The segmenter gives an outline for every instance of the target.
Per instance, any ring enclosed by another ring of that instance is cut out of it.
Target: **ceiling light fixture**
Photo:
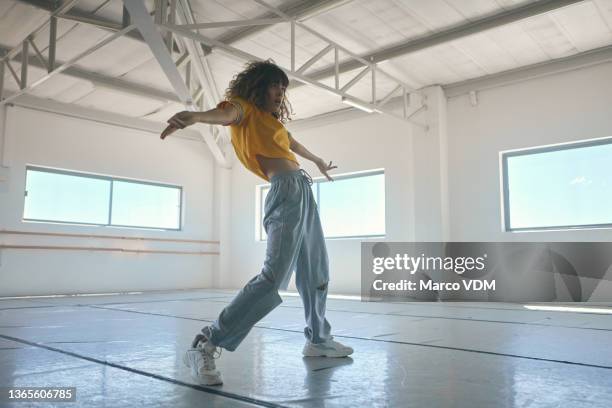
[[[341,99],[342,103],[344,103],[351,106],[364,111],[368,113],[374,113],[372,112],[381,113],[381,111],[374,107],[370,105],[363,103],[360,102],[348,97],[343,96]]]

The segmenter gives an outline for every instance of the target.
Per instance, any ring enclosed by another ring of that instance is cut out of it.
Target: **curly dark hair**
[[[225,92],[225,98],[240,97],[251,102],[260,109],[264,109],[266,100],[267,90],[270,85],[279,83],[287,87],[289,82],[288,78],[284,71],[273,62],[272,58],[264,61],[252,61],[247,63],[243,71],[234,76]],[[294,113],[286,95],[285,96],[278,112],[271,113],[284,124],[287,120],[291,120],[290,115]]]

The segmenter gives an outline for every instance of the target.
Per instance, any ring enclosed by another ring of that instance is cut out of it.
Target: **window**
[[[504,210],[504,224],[507,231],[542,229],[612,227],[612,137],[584,142],[502,153],[501,157],[502,163]]]
[[[329,182],[325,179],[315,180],[311,188],[317,204],[325,238],[368,237],[380,237],[385,235],[385,204],[384,171],[378,170],[363,173],[341,176],[334,176],[334,182]],[[264,208],[265,200],[270,189],[270,185],[259,186],[259,203],[258,207],[259,215],[259,239],[264,241],[267,237],[263,226]]]
[[[180,230],[182,187],[95,175],[39,167],[27,166],[26,171],[26,187],[23,220],[28,221],[55,222],[109,226],[117,226],[176,230]]]

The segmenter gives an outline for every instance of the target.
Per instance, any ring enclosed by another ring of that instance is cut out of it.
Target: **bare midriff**
[[[258,161],[262,170],[270,180],[275,174],[286,171],[297,170],[300,168],[298,164],[291,160],[283,158],[273,158],[267,157],[260,155],[255,155]]]

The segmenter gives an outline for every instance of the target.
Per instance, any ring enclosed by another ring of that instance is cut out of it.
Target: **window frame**
[[[34,165],[26,165],[24,176],[25,176],[24,185],[24,198],[22,212],[22,222],[31,222],[48,223],[68,225],[93,226],[119,228],[127,228],[170,231],[182,231],[183,225],[183,196],[184,192],[182,186],[165,183],[156,182],[96,174]],[[31,218],[25,218],[25,202],[27,195],[27,178],[29,170],[41,172],[95,179],[109,181],[110,185],[108,201],[108,218],[106,224],[55,220]],[[113,187],[114,181],[118,181],[142,185],[147,185],[170,188],[179,190],[179,203],[178,228],[168,228],[130,225],[112,224]]]
[[[580,141],[575,141],[558,144],[528,148],[505,151],[500,152],[501,181],[502,185],[501,191],[502,195],[502,222],[503,232],[529,232],[563,230],[602,229],[612,228],[612,222],[601,224],[584,224],[560,225],[541,227],[531,227],[511,228],[510,201],[510,195],[508,181],[508,158],[522,156],[568,150],[605,145],[612,145],[612,137],[607,137]]]
[[[258,242],[266,242],[268,239],[263,239],[264,229],[263,225],[264,209],[263,190],[271,188],[271,183],[257,185],[258,193],[257,195],[259,204],[255,207],[259,210],[257,216],[258,218],[257,227],[260,233],[256,234]],[[385,168],[379,169],[367,170],[337,175],[332,175],[334,181],[379,175],[381,174],[385,175]],[[356,239],[360,238],[365,239],[386,238],[386,218],[385,220],[385,234],[363,235],[352,235],[330,236],[325,236],[324,239]],[[330,182],[323,176],[313,177],[313,186],[316,185],[316,189],[313,191],[317,205],[317,210],[320,214],[321,203],[320,198],[320,184]],[[386,202],[386,195],[385,197],[385,204]]]

